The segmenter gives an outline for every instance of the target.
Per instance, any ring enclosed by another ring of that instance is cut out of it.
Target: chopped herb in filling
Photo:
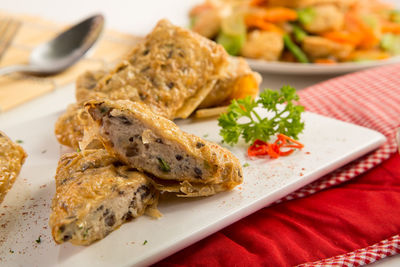
[[[156,159],[158,159],[159,165],[160,170],[164,172],[170,172],[171,170],[171,169],[168,163],[161,158],[159,157]]]

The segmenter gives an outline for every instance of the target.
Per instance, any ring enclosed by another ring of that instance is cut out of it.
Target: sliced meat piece
[[[15,143],[4,133],[0,131],[0,204],[8,192],[11,188],[14,183],[27,156],[25,152],[22,147]]]
[[[161,179],[201,184],[220,184],[221,190],[230,190],[243,181],[242,170],[239,160],[227,150],[214,143],[209,142],[194,135],[183,132],[172,121],[156,115],[144,105],[138,102],[122,101],[89,101],[85,106],[87,110],[97,125],[99,137],[109,152],[131,167],[147,172]]]
[[[353,51],[354,47],[350,45],[337,43],[330,40],[322,37],[312,36],[308,36],[304,38],[302,45],[303,50],[311,57],[315,59],[315,58],[319,58],[334,57],[340,60],[343,60],[349,57],[350,53]]]
[[[312,21],[308,24],[303,25],[306,30],[311,33],[318,34],[325,32],[330,31],[340,30],[343,26],[344,20],[344,13],[340,11],[338,7],[334,5],[320,5],[313,7],[315,12],[315,16]]]
[[[241,55],[245,57],[259,59],[263,59],[269,61],[277,61],[279,58],[284,48],[284,46],[282,34],[276,32],[262,31],[256,30],[251,32],[247,35],[247,39],[244,45],[241,50]]]
[[[203,100],[213,88],[219,75],[225,71],[229,63],[228,56],[223,47],[194,32],[173,25],[166,20],[161,20],[149,35],[139,44],[135,47],[128,57],[123,60],[120,64],[100,81],[87,95],[77,94],[78,102],[81,103],[91,98],[97,98],[100,93],[113,100],[122,99],[142,102],[149,106],[151,110],[157,114],[170,119],[188,117]]]
[[[150,211],[154,215],[158,215],[156,207],[158,200],[158,191],[152,186],[152,182],[143,174],[128,168],[119,162],[116,158],[111,156],[104,150],[88,150],[81,152],[77,152],[63,155],[59,162],[56,177],[56,192],[52,204],[52,211],[49,222],[55,242],[60,243],[68,241],[76,245],[88,245],[104,237],[127,221],[140,216],[146,211]]]

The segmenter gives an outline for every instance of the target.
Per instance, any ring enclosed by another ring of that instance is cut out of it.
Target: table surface
[[[129,1],[117,0],[111,1],[101,0],[97,0],[95,7],[92,1],[81,1],[75,0],[63,1],[41,0],[32,1],[26,0],[14,0],[12,1],[4,1],[0,5],[0,9],[8,12],[23,13],[39,16],[60,22],[72,23],[92,14],[101,13],[105,15],[106,19],[106,27],[115,29],[137,35],[143,35],[150,31],[159,19],[166,18],[175,24],[183,26],[188,25],[187,13],[190,8],[197,3],[203,2],[203,0],[171,0],[167,1],[161,0],[151,0],[141,1],[137,0]],[[4,113],[0,113],[0,128],[22,123],[26,121],[58,111],[65,109],[67,104],[75,102],[73,85],[68,85],[53,92]],[[266,88],[279,89],[282,85],[289,84],[300,90],[309,86],[334,77],[334,75],[291,75],[263,74],[263,80],[261,88]],[[400,266],[400,255],[390,257],[370,265],[380,267],[389,267]],[[385,0],[395,4],[399,0]]]

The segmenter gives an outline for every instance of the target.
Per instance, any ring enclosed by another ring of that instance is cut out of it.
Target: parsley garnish
[[[243,99],[233,100],[228,109],[227,113],[222,113],[218,120],[221,128],[220,133],[226,143],[233,145],[239,141],[241,135],[247,143],[253,143],[256,139],[267,141],[276,134],[280,133],[291,137],[297,139],[299,134],[304,128],[304,124],[301,120],[301,114],[304,110],[304,106],[298,105],[293,101],[298,101],[299,97],[296,93],[295,87],[287,86],[283,86],[280,90],[280,92],[268,89],[261,93],[258,100],[254,100],[249,96]],[[274,115],[270,118],[262,118],[254,109],[260,106]],[[247,122],[239,123],[238,120],[243,117],[247,118]],[[279,109],[279,104],[286,104],[283,109]]]
[[[13,254],[14,252],[14,251],[10,249],[9,252]]]
[[[149,241],[145,240],[142,245],[146,245],[148,242]]]
[[[37,240],[34,240],[37,242],[35,243],[39,243],[37,244],[41,243],[41,237],[40,234]]]
[[[23,143],[23,140],[18,140],[20,139],[16,140],[16,143],[21,144]]]
[[[76,152],[80,153],[78,152],[81,152],[81,150],[82,149],[78,148],[77,147]]]
[[[250,164],[246,162],[246,163],[243,164],[243,167],[247,167],[251,165]]]

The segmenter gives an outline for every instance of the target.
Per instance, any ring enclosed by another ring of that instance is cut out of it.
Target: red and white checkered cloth
[[[396,235],[390,238],[379,242],[371,246],[341,255],[326,259],[310,263],[307,263],[296,266],[298,267],[316,267],[339,266],[359,266],[369,264],[385,257],[394,255],[400,253],[400,235]]]
[[[379,131],[387,137],[387,142],[377,150],[298,190],[278,201],[281,202],[307,196],[324,189],[343,183],[372,168],[387,159],[397,151],[395,136],[395,129],[400,126],[400,65],[391,65],[368,70],[339,77],[311,87],[300,92],[301,104],[305,106],[308,111],[356,124]],[[357,266],[370,263],[388,256],[400,253],[400,237],[397,235],[369,247],[313,263],[308,263],[300,266]]]

